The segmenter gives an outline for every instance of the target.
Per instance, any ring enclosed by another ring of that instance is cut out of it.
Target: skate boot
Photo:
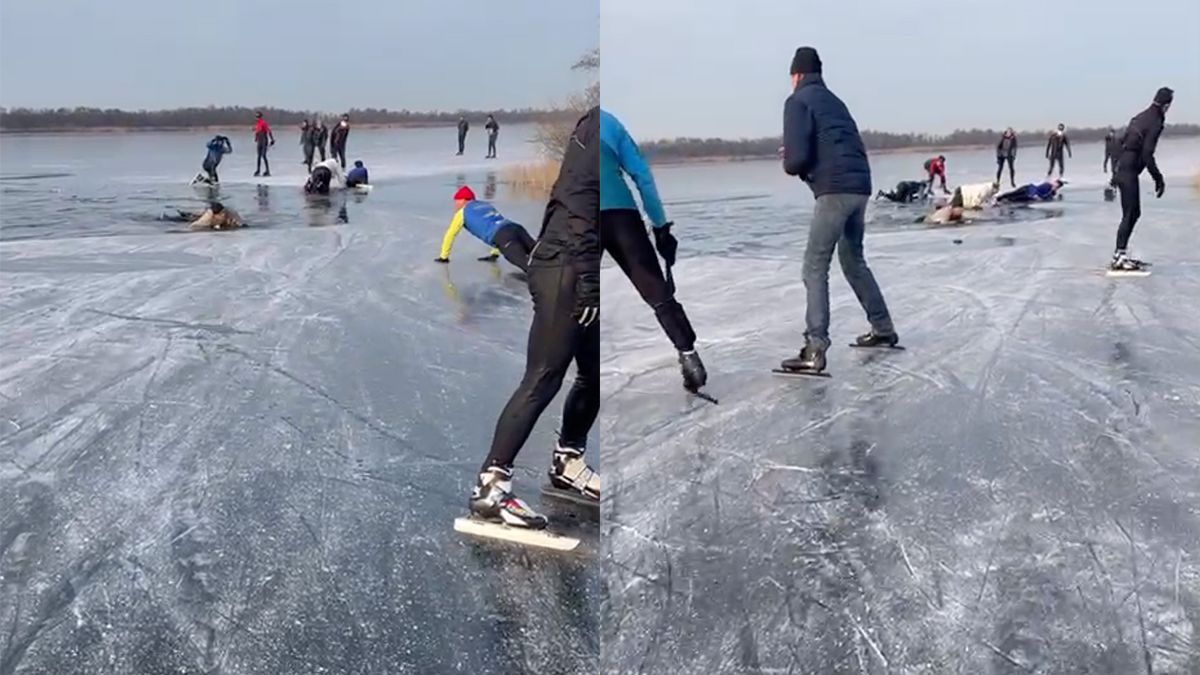
[[[583,458],[583,450],[559,445],[553,455],[551,467],[548,473],[551,487],[560,490],[583,496],[593,502],[598,502],[600,498],[600,475],[592,469]]]
[[[826,369],[826,361],[825,348],[810,343],[805,346],[797,357],[788,359],[781,362],[781,369],[785,371],[820,374]]]
[[[707,379],[707,372],[697,352],[693,350],[691,351],[681,351],[678,358],[681,368],[682,375],[684,383],[684,388],[693,393],[706,385]]]
[[[1126,272],[1139,271],[1143,269],[1144,265],[1141,261],[1128,257],[1125,251],[1116,251],[1108,269],[1114,272]]]
[[[489,522],[504,524],[513,527],[538,530],[544,529],[548,522],[546,517],[534,511],[522,500],[512,494],[512,470],[502,467],[494,466],[481,473],[469,501],[469,508],[473,517]]]
[[[853,346],[865,348],[875,348],[879,347],[888,348],[896,348],[898,344],[898,336],[895,332],[888,334],[879,334],[873,330],[865,334],[857,337]]]

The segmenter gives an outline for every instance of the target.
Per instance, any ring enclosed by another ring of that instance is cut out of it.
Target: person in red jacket
[[[275,141],[271,129],[264,119],[261,111],[256,111],[255,115],[256,121],[254,133],[257,150],[257,168],[254,176],[270,176],[269,162],[267,158],[267,148],[274,145]],[[264,164],[266,168],[265,172],[262,171]]]
[[[940,177],[941,188],[945,194],[951,194],[946,185],[945,157],[942,155],[931,158],[924,163],[924,167],[927,173],[929,183],[928,192],[932,195],[935,179]]]

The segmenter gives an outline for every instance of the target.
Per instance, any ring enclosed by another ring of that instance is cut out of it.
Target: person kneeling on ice
[[[190,212],[179,211],[179,218],[168,218],[171,220],[190,221],[189,228],[194,231],[213,230],[226,230],[244,227],[244,223],[238,213],[234,210],[214,201],[203,213],[198,215]]]
[[[303,189],[306,194],[313,194],[328,195],[333,188],[341,188],[345,186],[345,180],[338,161],[332,157],[315,165]]]
[[[1067,183],[1058,179],[1051,181],[1046,181],[1036,184],[1031,183],[1023,185],[1013,190],[996,195],[995,201],[999,203],[1026,203],[1057,200],[1061,199],[1060,190]]]
[[[207,181],[214,184],[219,182],[219,178],[217,173],[217,169],[222,159],[224,154],[229,154],[233,152],[232,144],[228,137],[221,135],[217,135],[206,144],[207,153],[202,165],[202,169],[207,175]]]
[[[524,376],[500,415],[490,449],[468,502],[472,519],[527,529],[544,529],[549,521],[512,493],[512,465],[544,410],[556,396],[571,365],[575,363],[575,378],[564,403],[558,443],[548,473],[551,488],[572,493],[598,505],[600,497],[600,476],[584,460],[585,441],[599,411],[600,342],[600,268],[601,246],[599,224],[599,108],[594,106],[574,127],[544,215],[542,229],[531,255],[527,275],[534,306]]]
[[[863,141],[853,118],[844,103],[826,87],[821,74],[822,66],[817,50],[802,46],[796,52],[791,65],[792,93],[786,101],[784,113],[784,149],[783,168],[788,175],[799,177],[813,192],[816,202],[804,257],[803,278],[807,294],[805,345],[797,357],[784,360],[781,365],[782,371],[806,374],[822,374],[825,369],[830,317],[829,290],[829,269],[833,253],[837,250],[843,272],[870,321],[871,331],[857,339],[855,345],[863,347],[894,347],[898,338],[884,298],[863,254],[866,207],[871,194],[871,171]]]
[[[346,175],[345,181],[348,188],[352,188],[361,185],[369,185],[369,177],[368,172],[361,160],[356,160],[352,169]]]
[[[925,181],[900,181],[892,192],[885,192],[881,189],[876,196],[876,201],[880,198],[885,198],[892,202],[903,203],[909,203],[923,199],[926,195],[926,189],[929,184]]]
[[[434,262],[448,263],[454,241],[463,228],[492,248],[488,255],[477,259],[481,261],[494,261],[502,254],[511,264],[527,272],[530,252],[535,242],[521,225],[507,219],[489,202],[476,199],[475,195],[469,187],[462,185],[454,195],[456,211],[444,235],[440,255]]]
[[[600,111],[600,157],[601,183],[600,216],[602,245],[653,311],[661,327],[676,349],[685,390],[695,393],[707,384],[707,372],[695,348],[696,335],[685,311],[675,297],[674,282],[670,272],[675,262],[678,243],[671,231],[674,223],[668,221],[651,171],[635,142],[620,121],[605,109]],[[654,241],[652,245],[636,201],[625,180],[625,174],[632,178],[641,197],[642,206],[651,222]],[[666,267],[666,276],[659,265],[656,248]]]

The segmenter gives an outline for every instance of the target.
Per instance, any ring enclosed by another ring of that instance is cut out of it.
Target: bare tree
[[[591,108],[600,104],[600,84],[597,77],[600,65],[600,53],[598,47],[585,53],[572,65],[571,70],[585,72],[592,81],[583,91],[569,96],[563,108],[571,113],[561,120],[540,122],[534,138],[546,159],[558,163],[564,154],[576,121]]]

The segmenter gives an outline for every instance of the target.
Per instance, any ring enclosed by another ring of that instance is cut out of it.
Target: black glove
[[[495,262],[499,256],[490,254],[482,257],[477,258],[477,261],[488,262]]]
[[[1155,190],[1156,198],[1161,198],[1165,191],[1165,181],[1161,175],[1154,177],[1155,185]]]
[[[669,222],[661,227],[653,228],[656,250],[663,259],[665,264],[669,268],[675,264],[678,245],[676,238],[670,232],[673,222]]]
[[[584,272],[579,275],[576,285],[576,310],[575,315],[580,325],[586,327],[598,320],[600,308],[600,276],[598,270]]]
[[[447,258],[437,257],[434,261],[438,263],[449,263],[449,259]]]

